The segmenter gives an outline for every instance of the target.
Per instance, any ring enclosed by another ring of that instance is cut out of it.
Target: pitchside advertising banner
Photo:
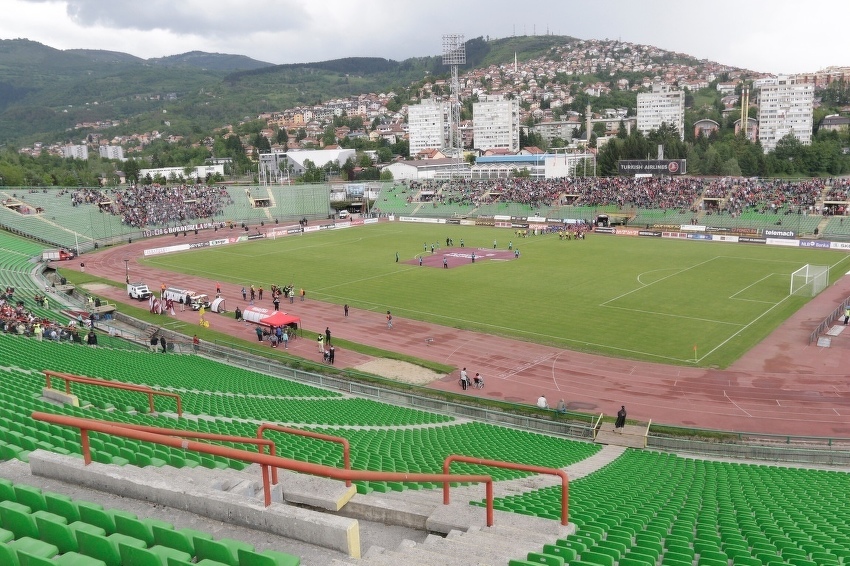
[[[678,159],[674,160],[618,160],[618,171],[620,175],[683,175],[687,173],[685,159]]]

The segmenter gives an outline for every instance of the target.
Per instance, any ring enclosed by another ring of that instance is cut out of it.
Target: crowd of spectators
[[[4,333],[32,337],[41,340],[52,340],[56,341],[67,340],[78,342],[84,341],[84,337],[80,335],[79,327],[76,321],[72,321],[66,326],[47,318],[40,317],[30,309],[26,307],[25,300],[17,294],[13,288],[7,287],[5,292],[0,297],[0,324]],[[44,300],[43,296],[36,294],[33,299],[35,305],[41,305]]]
[[[713,209],[735,215],[746,211],[820,213],[814,207],[828,184],[823,178],[797,181],[730,178],[707,179],[690,177],[582,177],[544,180],[517,178],[482,180],[461,179],[414,181],[407,182],[402,190],[409,202],[428,202],[463,205],[472,207],[499,202],[519,203],[533,206],[616,206],[620,208],[661,209],[698,212],[701,198],[723,201],[722,205]],[[830,195],[837,199],[847,199],[850,194],[850,181],[842,179],[833,181]]]
[[[125,188],[101,189],[86,188],[73,191],[71,195],[72,206],[86,204],[97,205],[102,212],[120,216],[125,225],[140,228],[144,227],[159,226],[196,220],[209,219],[221,214],[226,206],[233,203],[232,198],[225,188],[200,184],[196,185],[179,185],[169,186],[154,184],[152,185],[132,185]]]
[[[772,213],[776,214],[783,213],[816,213],[815,206],[826,186],[824,179],[814,179],[801,181],[743,179],[737,179],[730,191],[723,210],[734,216],[747,212]]]

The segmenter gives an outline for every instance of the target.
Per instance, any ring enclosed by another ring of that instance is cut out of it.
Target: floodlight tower
[[[459,94],[460,88],[458,74],[458,66],[466,63],[464,35],[460,34],[447,34],[442,36],[443,44],[443,64],[451,66],[451,87],[449,117],[449,147],[454,156],[459,159],[464,151],[460,134],[460,99]]]

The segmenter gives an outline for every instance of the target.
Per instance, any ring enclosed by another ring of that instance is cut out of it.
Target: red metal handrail
[[[342,444],[343,448],[344,469],[350,470],[350,445],[348,440],[342,437],[335,436],[278,425],[271,423],[263,423],[258,428],[256,437],[262,439],[265,430],[271,430],[300,436],[313,438]],[[272,468],[272,485],[278,484],[278,475],[277,468]],[[272,456],[276,455],[275,446],[271,445]],[[346,487],[351,487],[351,480],[346,480]]]
[[[448,455],[444,461],[443,468],[443,473],[448,474],[452,462],[461,462],[522,471],[559,476],[562,481],[561,506],[561,525],[568,525],[568,476],[563,470],[552,468],[508,462],[482,459],[459,455]],[[444,504],[449,504],[450,500],[450,496],[447,484],[444,483]],[[488,508],[488,513],[492,513],[492,509]],[[492,517],[487,520],[492,521]]]
[[[154,413],[154,405],[153,396],[157,395],[176,399],[178,417],[182,417],[182,403],[179,394],[155,390],[146,386],[115,382],[94,378],[52,371],[53,370],[42,370],[46,377],[46,387],[51,389],[51,378],[53,377],[65,380],[65,391],[67,395],[71,393],[70,382],[76,382],[91,385],[120,389],[143,393],[147,394],[148,398],[150,411]]]
[[[445,489],[450,482],[485,483],[487,507],[486,516],[487,526],[493,526],[493,478],[488,475],[465,475],[410,473],[364,471],[358,470],[347,470],[244,450],[198,442],[121,426],[104,421],[39,412],[32,412],[31,417],[36,420],[72,427],[80,429],[84,448],[88,448],[88,432],[92,431],[165,445],[178,448],[260,464],[263,470],[263,483],[266,507],[271,504],[271,491],[268,467],[278,467],[308,474],[340,480],[371,481],[419,482],[443,483]]]

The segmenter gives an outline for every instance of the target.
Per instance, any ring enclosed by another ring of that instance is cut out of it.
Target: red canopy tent
[[[273,314],[262,319],[258,322],[259,324],[271,327],[284,326],[294,326],[299,329],[301,325],[301,321],[299,317],[279,311],[275,311]]]

